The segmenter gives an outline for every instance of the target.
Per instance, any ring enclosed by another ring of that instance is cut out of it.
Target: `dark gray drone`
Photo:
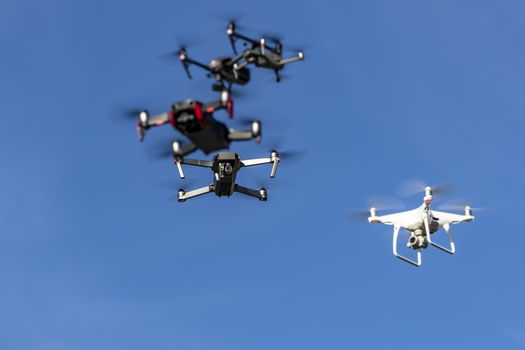
[[[231,99],[227,90],[223,90],[219,100],[208,103],[203,103],[190,99],[173,104],[170,111],[153,116],[149,115],[148,111],[144,110],[139,112],[139,120],[137,124],[137,128],[139,141],[144,139],[146,131],[153,127],[169,124],[188,138],[191,142],[183,146],[180,141],[174,141],[173,146],[173,151],[176,156],[184,156],[198,149],[202,150],[206,154],[223,149],[228,149],[232,141],[254,140],[260,142],[262,130],[260,121],[254,119],[251,123],[251,130],[239,131],[232,129],[228,129],[225,124],[214,119],[213,115],[216,110],[226,109],[229,116],[233,118],[233,100]]]
[[[233,84],[246,85],[250,80],[250,72],[247,66],[252,63],[257,67],[265,68],[274,70],[276,79],[279,83],[281,79],[280,72],[286,64],[302,60],[304,59],[304,52],[299,50],[296,57],[286,58],[282,57],[283,46],[280,40],[275,38],[267,38],[274,43],[271,46],[264,37],[259,40],[255,40],[237,32],[235,22],[229,22],[226,31],[232,46],[235,56],[233,57],[222,56],[214,59],[207,65],[189,57],[185,47],[181,47],[178,52],[178,57],[182,64],[188,77],[192,80],[192,76],[189,69],[190,65],[194,65],[203,69],[207,72],[208,77],[213,77],[218,82],[213,86],[216,91],[226,88],[230,91]],[[245,46],[250,45],[251,46],[239,54],[236,45],[237,40],[243,41]]]
[[[269,158],[263,158],[246,160],[242,161],[237,153],[229,152],[218,153],[211,161],[185,159],[174,154],[174,162],[177,166],[180,178],[184,180],[185,176],[182,168],[182,164],[210,168],[214,174],[213,183],[207,186],[189,191],[179,190],[178,197],[178,202],[183,202],[190,198],[214,192],[218,196],[230,196],[235,192],[254,197],[262,201],[267,201],[267,192],[265,188],[261,188],[258,190],[241,186],[236,183],[236,177],[237,173],[241,168],[266,164],[273,164],[270,177],[274,179],[280,159],[277,151],[272,151]]]
[[[277,83],[281,80],[280,72],[286,64],[299,61],[304,60],[304,53],[301,49],[297,51],[297,56],[289,58],[284,58],[282,54],[283,50],[283,46],[280,40],[276,38],[267,38],[274,43],[270,45],[267,40],[263,37],[258,40],[252,39],[244,35],[237,32],[235,22],[233,21],[228,24],[226,32],[230,40],[234,52],[237,56],[234,62],[234,72],[241,72],[248,64],[253,64],[257,67],[265,68],[274,70]],[[237,39],[243,41],[245,45],[251,45],[251,47],[244,50],[242,53],[238,54],[236,44]]]
[[[188,78],[193,79],[189,69],[190,65],[194,65],[203,69],[208,72],[206,76],[215,78],[217,82],[213,87],[215,91],[225,89],[231,90],[232,84],[245,85],[250,81],[250,70],[246,67],[241,67],[237,69],[234,69],[237,62],[243,58],[241,54],[234,57],[233,58],[224,56],[218,57],[214,59],[207,65],[189,57],[186,50],[183,46],[178,52],[178,56],[184,68]]]

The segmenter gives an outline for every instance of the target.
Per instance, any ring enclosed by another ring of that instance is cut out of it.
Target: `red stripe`
[[[172,110],[169,114],[169,120],[172,126],[175,127],[176,125],[175,116],[174,118],[174,113]]]

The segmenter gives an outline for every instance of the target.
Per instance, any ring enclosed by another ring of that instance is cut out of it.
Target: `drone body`
[[[185,159],[175,155],[174,162],[178,169],[181,179],[185,178],[182,166],[183,164],[210,168],[214,174],[213,183],[207,186],[187,192],[183,190],[179,190],[179,195],[178,200],[182,202],[194,197],[209,193],[214,193],[220,197],[225,196],[229,197],[235,192],[250,196],[255,197],[263,201],[267,201],[267,191],[263,187],[258,190],[244,187],[237,184],[236,179],[237,173],[241,168],[266,164],[273,164],[270,177],[274,178],[280,160],[277,152],[273,150],[269,158],[265,158],[246,160],[242,161],[237,153],[227,152],[219,153],[210,161]]]
[[[415,266],[421,266],[421,249],[425,249],[430,245],[450,254],[455,254],[455,246],[451,231],[451,225],[474,220],[471,208],[466,205],[464,215],[442,212],[429,209],[432,201],[432,191],[430,187],[426,187],[424,200],[422,205],[415,209],[408,211],[381,216],[377,216],[375,207],[370,209],[369,223],[381,223],[394,226],[393,239],[393,254],[397,257]],[[417,251],[417,260],[410,259],[398,253],[398,239],[400,228],[409,231],[410,236],[406,247]],[[432,241],[431,235],[437,232],[441,228],[446,232],[450,246],[444,247]]]
[[[189,69],[189,65],[194,65],[203,69],[208,72],[208,76],[215,78],[221,88],[225,88],[224,83],[228,83],[228,89],[230,89],[232,84],[245,85],[250,81],[250,70],[246,67],[235,69],[236,62],[242,58],[241,54],[233,58],[222,56],[214,59],[207,65],[204,64],[189,57],[185,48],[184,47],[179,50],[179,58],[189,78],[193,79]]]
[[[232,141],[238,141],[255,139],[259,143],[261,136],[261,123],[257,120],[253,120],[251,130],[247,131],[237,131],[232,129],[228,129],[225,124],[214,119],[213,115],[216,110],[222,109],[226,109],[230,117],[233,117],[233,102],[229,95],[228,91],[224,90],[221,94],[221,99],[216,101],[205,104],[194,100],[187,100],[174,104],[169,112],[150,117],[148,111],[141,111],[139,115],[139,121],[137,125],[139,140],[142,141],[145,135],[145,131],[152,127],[169,124],[174,128],[187,137],[191,142],[183,147],[179,141],[173,142],[173,152],[177,155],[184,156],[198,149],[202,150],[206,154],[223,149],[227,149]]]
[[[249,64],[253,64],[257,67],[269,69],[273,70],[275,74],[275,78],[278,83],[281,79],[280,72],[287,64],[299,61],[304,60],[304,55],[303,51],[298,51],[297,56],[288,58],[284,58],[282,54],[283,50],[283,45],[279,39],[271,39],[273,46],[269,44],[264,37],[259,40],[255,40],[237,32],[236,27],[234,22],[229,22],[226,32],[230,40],[234,53],[237,54],[236,40],[240,40],[251,47],[246,49],[235,57],[232,61],[234,65],[234,71],[239,72]]]

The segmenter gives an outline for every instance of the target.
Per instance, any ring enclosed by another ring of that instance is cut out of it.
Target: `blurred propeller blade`
[[[346,218],[353,221],[358,221],[363,223],[367,222],[366,220],[370,215],[370,211],[368,210],[358,210],[354,211],[350,211],[346,212]]]
[[[460,199],[456,199],[450,200],[440,204],[435,209],[442,210],[463,211],[467,206],[471,208],[473,211],[484,211],[488,209],[485,207],[472,207],[470,204],[472,201],[471,201],[464,198]]]
[[[370,208],[376,208],[378,211],[383,210],[399,210],[407,208],[401,199],[389,196],[385,196],[375,195],[367,198],[367,203]]]
[[[347,217],[352,220],[356,220],[362,221],[367,219],[370,215],[370,209],[374,207],[377,211],[386,210],[400,210],[405,209],[405,205],[400,199],[393,197],[387,196],[383,196],[375,195],[367,198],[368,209],[364,210],[364,209],[347,212]]]
[[[175,138],[172,136],[165,136],[160,138],[156,137],[155,139],[148,142],[147,152],[152,159],[157,160],[165,160],[173,158],[172,149],[172,143]]]
[[[444,184],[432,185],[420,179],[412,179],[402,182],[396,189],[396,194],[401,197],[408,197],[420,193],[424,192],[426,186],[430,186],[432,190],[433,195],[440,195],[449,194],[454,191],[452,184]]]

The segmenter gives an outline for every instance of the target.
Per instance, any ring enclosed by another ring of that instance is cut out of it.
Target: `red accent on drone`
[[[214,112],[215,110],[215,108],[213,107],[208,107],[206,111],[206,113],[210,114]]]
[[[195,103],[194,106],[194,112],[197,119],[200,123],[203,120],[202,107],[200,103]]]
[[[229,118],[233,118],[233,101],[230,97],[227,102],[227,111]]]
[[[174,113],[172,110],[169,114],[169,120],[170,124],[174,127],[176,126],[176,123]]]

